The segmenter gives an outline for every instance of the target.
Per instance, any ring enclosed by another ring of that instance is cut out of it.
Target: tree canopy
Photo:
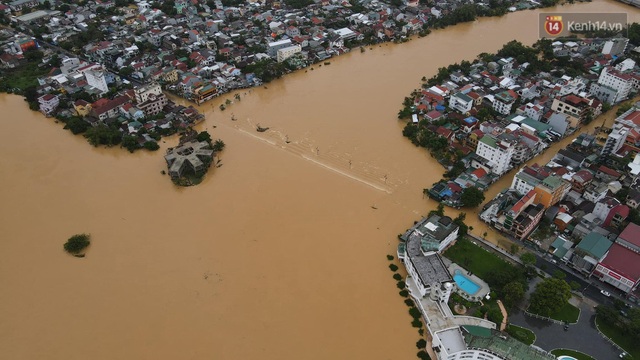
[[[72,254],[78,254],[87,247],[90,243],[90,234],[77,234],[70,237],[64,245],[64,250]]]
[[[547,278],[539,283],[530,298],[530,304],[529,311],[544,316],[549,316],[556,312],[565,305],[571,296],[571,288],[567,282],[561,279],[555,278]]]
[[[461,195],[460,199],[464,207],[475,207],[481,204],[485,199],[484,193],[478,188],[472,186],[464,189]]]

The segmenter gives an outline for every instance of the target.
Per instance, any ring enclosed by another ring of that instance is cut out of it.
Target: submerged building
[[[195,173],[196,173],[206,170],[207,164],[204,162],[212,159],[214,151],[209,148],[209,144],[206,142],[201,142],[189,141],[174,149],[170,149],[165,157],[165,159],[169,168],[169,175],[173,178],[180,178],[186,169],[190,169]]]

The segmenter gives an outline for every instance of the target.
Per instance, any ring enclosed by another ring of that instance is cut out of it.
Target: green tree
[[[422,339],[421,339],[417,341],[416,346],[418,349],[422,349],[426,348],[427,343],[426,340]]]
[[[120,143],[122,139],[122,135],[117,128],[111,128],[105,125],[99,125],[94,127],[90,127],[85,133],[84,135],[92,146],[106,145],[108,146],[115,145]]]
[[[521,282],[517,281],[512,281],[504,286],[501,291],[504,300],[504,304],[509,308],[511,308],[515,305],[519,303],[524,297],[525,293],[524,287]]]
[[[203,141],[208,143],[211,144],[212,139],[209,133],[205,130],[197,134],[196,139],[197,141],[202,142],[204,142]]]
[[[80,134],[85,132],[89,128],[89,124],[82,118],[81,117],[73,116],[65,121],[65,126],[64,128],[69,130],[74,134]]]
[[[563,280],[566,279],[567,275],[566,273],[560,270],[555,270],[553,274],[553,277],[557,279]]]
[[[521,262],[522,261],[525,266],[530,266],[536,263],[536,258],[534,254],[528,252],[524,252],[520,257]]]
[[[225,143],[221,140],[219,139],[215,141],[212,147],[212,148],[215,152],[219,152],[224,150],[225,146]]]
[[[466,236],[468,232],[468,227],[465,223],[464,221],[466,217],[466,213],[462,212],[452,221],[459,226],[459,236]]]
[[[460,199],[464,207],[475,207],[481,204],[485,199],[484,193],[476,187],[472,186],[464,189],[461,195]]]
[[[156,141],[148,141],[144,143],[143,147],[148,150],[151,151],[157,151],[160,147]]]
[[[135,150],[139,148],[138,139],[137,141],[137,136],[131,135],[124,135],[122,139],[122,143],[121,145],[126,148],[129,152],[133,153]]]
[[[78,234],[71,236],[63,246],[64,250],[72,254],[78,254],[87,247],[90,243],[90,234]]]
[[[561,279],[553,278],[546,278],[536,286],[536,290],[531,294],[529,311],[544,316],[549,316],[556,312],[565,305],[571,296],[571,288],[567,282]]]
[[[444,205],[441,203],[440,202],[435,210],[431,210],[428,214],[428,217],[430,217],[434,215],[443,216],[444,216]]]

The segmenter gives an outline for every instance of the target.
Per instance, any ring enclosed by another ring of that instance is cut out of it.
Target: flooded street
[[[226,143],[220,168],[212,169],[202,184],[192,188],[176,188],[162,171],[164,150],[178,141],[170,137],[158,152],[129,153],[121,149],[91,148],[82,137],[75,137],[38,113],[31,112],[20,97],[0,94],[0,164],[2,171],[0,177],[0,286],[3,290],[0,311],[0,353],[7,359],[387,359],[414,358],[418,336],[391,276],[385,254],[395,254],[396,236],[436,205],[421,196],[422,189],[436,182],[445,170],[426,154],[401,136],[402,123],[395,119],[403,98],[440,67],[474,57],[481,52],[494,52],[512,38],[531,45],[537,38],[537,11],[526,11],[437,31],[402,45],[383,45],[330,60],[331,64],[293,74],[261,88],[241,91],[241,99],[222,111],[217,107],[233,93],[201,106],[208,118],[200,127]],[[561,11],[630,12],[630,20],[637,20],[638,10],[613,1],[598,1],[562,7]],[[85,259],[76,259],[63,253],[62,245],[73,233],[90,232],[93,241]],[[487,192],[487,199],[511,182],[506,178]],[[475,215],[468,214],[469,223],[480,233]],[[255,125],[271,128],[266,133],[256,133]]]

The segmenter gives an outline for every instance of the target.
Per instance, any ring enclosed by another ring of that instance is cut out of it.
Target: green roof
[[[558,176],[554,175],[549,175],[551,176],[546,177],[542,182],[545,186],[553,190],[557,189],[562,183],[562,179]]]
[[[484,135],[480,140],[480,142],[485,143],[485,144],[494,148],[498,147],[497,146],[497,142],[495,138],[489,135]]]
[[[457,93],[454,96],[464,101],[468,102],[473,101],[473,99],[467,95],[461,92]]]
[[[572,243],[569,241],[561,237],[557,237],[555,241],[550,246],[556,249],[552,255],[559,258],[563,258],[571,247]]]
[[[535,129],[537,133],[541,133],[546,131],[552,129],[552,126],[543,123],[530,118],[524,118],[526,119],[522,120],[521,124],[525,124]]]
[[[591,232],[583,238],[581,242],[577,245],[577,249],[581,250],[588,254],[597,260],[602,259],[611,246],[612,242],[602,235],[595,232]]]

